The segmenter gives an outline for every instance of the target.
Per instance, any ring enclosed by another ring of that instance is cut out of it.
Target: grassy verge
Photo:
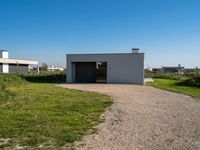
[[[150,85],[158,88],[163,89],[174,92],[181,93],[192,96],[192,97],[200,99],[200,89],[199,87],[187,86],[181,85],[179,80],[163,79],[155,79],[154,77],[154,81],[156,82],[147,83],[147,85]]]
[[[64,89],[59,87],[57,87],[53,84],[43,83],[34,83],[26,82],[22,84],[16,84],[9,87],[9,92],[14,93],[12,96],[6,97],[0,99],[0,140],[9,139],[9,141],[4,144],[0,144],[0,149],[8,147],[12,149],[16,147],[16,145],[27,146],[27,148],[37,148],[41,146],[45,147],[50,146],[56,149],[64,145],[81,139],[86,133],[95,131],[95,127],[101,120],[100,116],[104,112],[107,107],[111,106],[112,102],[109,96],[88,92],[83,92],[75,90]]]

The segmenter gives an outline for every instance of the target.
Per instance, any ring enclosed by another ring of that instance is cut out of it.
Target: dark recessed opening
[[[76,62],[75,65],[75,82],[82,83],[106,83],[107,81],[107,62]]]
[[[97,62],[97,75],[96,82],[99,83],[106,83],[107,81],[107,62]]]
[[[75,71],[75,82],[84,83],[95,83],[96,81],[96,62],[76,62],[75,67],[76,68]]]

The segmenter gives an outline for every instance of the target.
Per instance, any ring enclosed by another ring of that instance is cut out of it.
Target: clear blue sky
[[[139,47],[145,54],[145,66],[158,67],[162,65],[178,65],[179,63],[187,67],[200,67],[200,0],[0,0],[0,49],[6,49],[10,50],[10,57],[16,58],[31,59],[37,60],[48,63],[50,65],[65,66],[65,53],[90,53],[113,52],[130,52],[132,47]]]

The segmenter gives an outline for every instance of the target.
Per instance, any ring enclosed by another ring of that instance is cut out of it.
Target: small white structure
[[[144,53],[138,53],[139,49],[133,49],[132,53],[127,53],[95,54],[67,54],[67,82],[70,83],[77,82],[90,83],[94,83],[99,81],[103,81],[106,83],[125,83],[144,84]]]
[[[50,71],[64,71],[64,68],[60,67],[51,66],[47,68],[49,72]]]
[[[0,73],[24,73],[28,72],[30,67],[28,66],[33,65],[37,65],[38,71],[39,74],[39,70],[38,61],[25,60],[17,59],[9,59],[9,52],[6,50],[0,50]]]

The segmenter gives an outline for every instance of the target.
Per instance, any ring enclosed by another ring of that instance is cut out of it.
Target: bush
[[[190,72],[186,72],[185,71],[184,76],[189,77],[193,77],[198,76],[199,73],[200,75],[200,72],[194,71]]]
[[[185,80],[181,82],[182,85],[191,86],[195,86],[200,87],[200,75],[195,75],[197,76],[192,76]]]
[[[23,81],[20,75],[16,74],[0,74],[0,86],[2,82],[3,84],[3,82],[7,84],[8,85],[9,83],[9,85],[22,82]]]
[[[181,80],[183,77],[183,75],[176,73],[161,73],[158,75],[154,77],[157,78],[168,79],[177,80]]]
[[[160,78],[165,79],[180,80],[184,78],[185,77],[181,74],[177,73],[166,73],[151,71],[145,71],[145,77],[148,78]]]
[[[22,80],[21,76],[16,74],[0,74],[0,100],[5,100],[9,98],[11,96],[15,95],[15,93],[11,92],[9,88],[12,85],[17,85],[21,84],[25,82],[26,81]]]
[[[66,76],[65,72],[41,72],[41,74],[40,75],[34,74],[27,75],[23,75],[22,78],[29,82],[38,83],[62,83],[66,81]]]

